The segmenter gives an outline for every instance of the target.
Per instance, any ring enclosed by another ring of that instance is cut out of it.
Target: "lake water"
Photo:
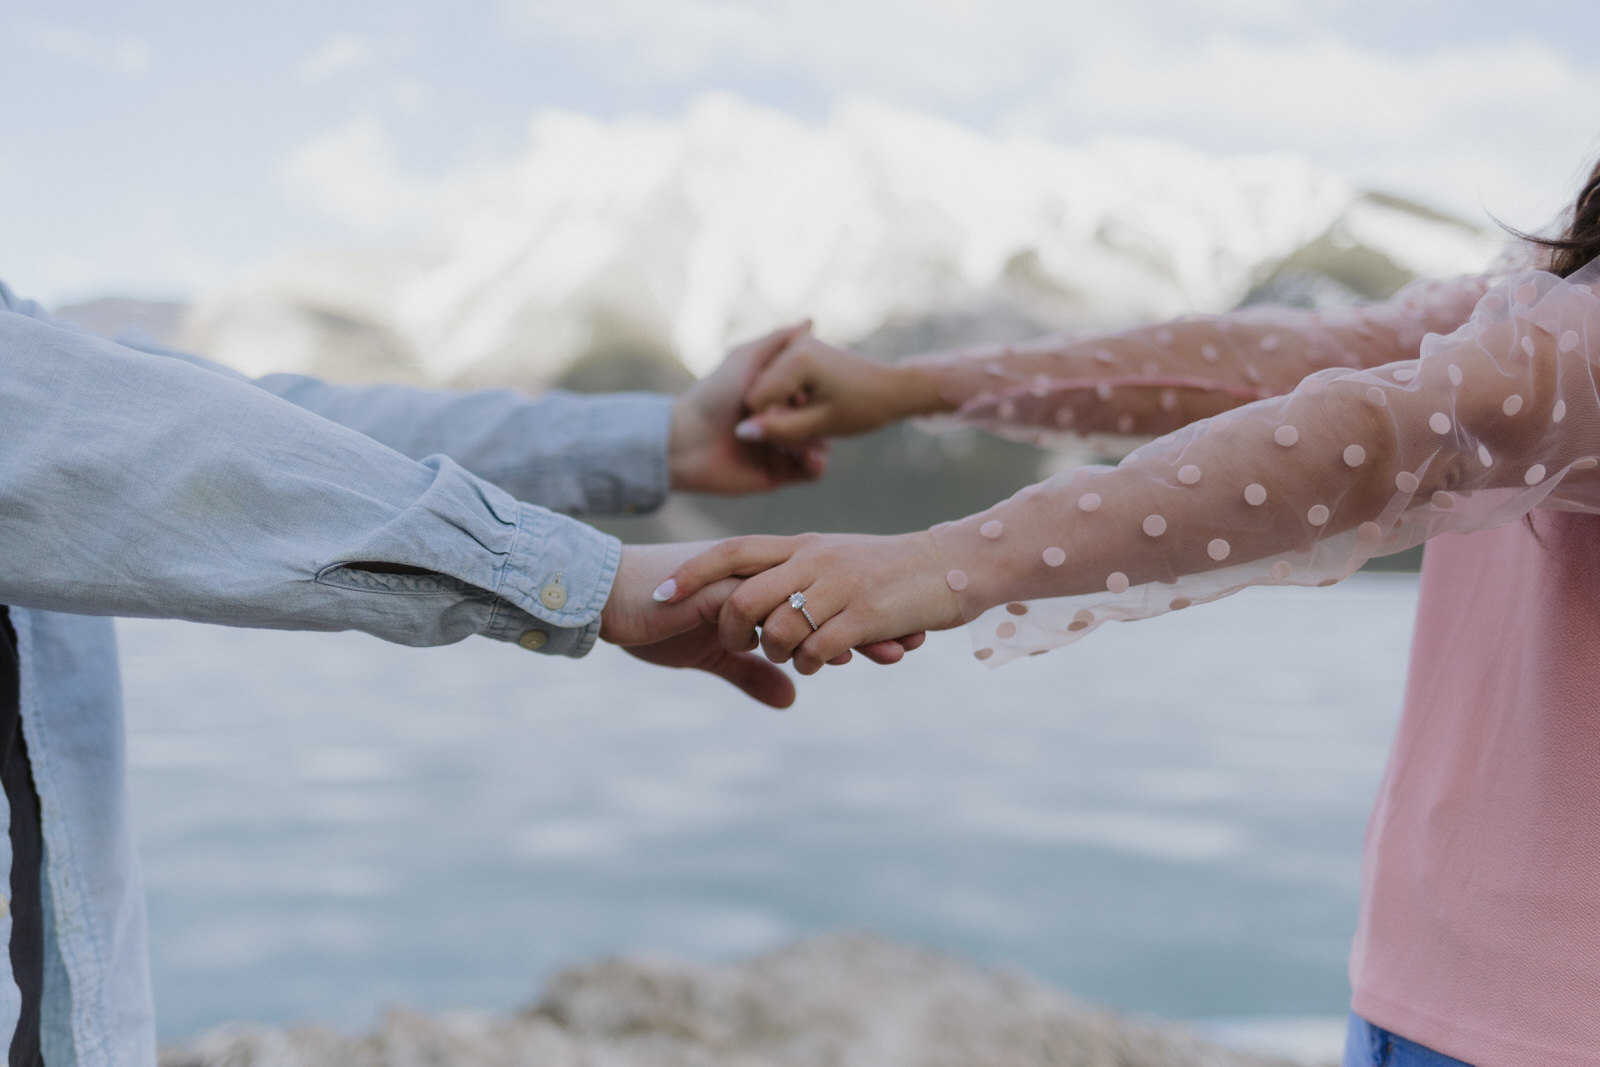
[[[405,650],[362,636],[265,633],[146,621],[122,622],[134,800],[149,888],[158,1014],[169,1038],[229,1019],[367,1025],[386,1004],[504,1009],[530,1001],[555,968],[601,955],[642,950],[730,960],[814,931],[862,927],[989,965],[1019,968],[1086,998],[1128,1010],[1187,1019],[1246,1019],[1332,1033],[1346,1006],[1345,956],[1356,915],[1360,837],[1397,716],[1416,595],[1415,576],[1362,574],[1331,590],[1259,589],[1188,613],[1102,629],[1071,647],[992,671],[972,661],[965,633],[939,634],[899,668],[857,664],[803,680],[795,709],[771,713],[710,677],[649,667],[604,646],[585,661],[561,661],[478,640],[445,649]]]

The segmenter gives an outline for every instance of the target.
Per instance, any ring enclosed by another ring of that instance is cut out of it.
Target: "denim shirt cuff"
[[[578,448],[578,473],[588,512],[598,514],[631,514],[654,510],[663,502],[669,489],[668,452],[672,397],[645,393],[624,393],[588,398],[587,429]]]
[[[495,608],[483,632],[489,638],[516,643],[527,650],[577,657],[588,654],[598,637],[601,611],[609,597],[620,560],[621,541],[576,520],[524,503],[518,503],[516,529],[510,551],[501,569]]]

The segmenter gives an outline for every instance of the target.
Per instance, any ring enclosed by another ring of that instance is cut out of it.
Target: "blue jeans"
[[[1472,1067],[1463,1061],[1440,1053],[1388,1031],[1374,1026],[1353,1013],[1350,1016],[1342,1067]]]

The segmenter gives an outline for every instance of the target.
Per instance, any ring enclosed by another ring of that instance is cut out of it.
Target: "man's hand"
[[[813,674],[826,664],[836,663],[854,646],[880,662],[893,662],[921,644],[927,630],[952,628],[963,622],[959,604],[946,578],[932,534],[926,531],[889,537],[852,535],[748,536],[726,540],[678,566],[665,589],[668,608],[693,603],[709,588],[721,587],[733,575],[746,579],[726,597],[719,614],[719,639],[728,650],[747,653],[759,645],[774,663],[793,659],[800,674]],[[894,656],[877,659],[867,649],[893,647]],[[798,591],[810,619],[790,599]]]
[[[911,364],[887,365],[821,341],[807,332],[794,337],[775,358],[765,364],[744,394],[744,405],[756,414],[740,423],[735,432],[742,440],[759,441],[778,447],[793,447],[799,442],[822,438],[863,434],[908,417],[933,414],[949,409],[934,385],[918,368]]]
[[[668,453],[670,482],[672,489],[716,493],[743,493],[773,489],[792,482],[815,480],[826,467],[826,443],[816,440],[787,440],[782,448],[737,439],[733,429],[747,413],[743,397],[762,369],[793,340],[809,332],[808,322],[773,333],[733,349],[715,371],[689,388],[673,403]]]
[[[739,582],[731,579],[708,584],[695,594],[669,606],[654,600],[652,594],[675,567],[715,542],[625,546],[611,592],[601,616],[600,638],[623,647],[642,660],[661,666],[703,670],[725,679],[757,700],[776,708],[790,707],[795,698],[795,688],[786,673],[756,654],[727,652],[718,641],[715,621],[722,604]]]
[[[718,639],[717,621],[723,605],[739,584],[738,578],[704,576],[695,592],[677,598],[667,579],[688,561],[715,546],[717,542],[624,546],[612,590],[601,616],[601,639],[624,647],[638,657],[656,665],[704,670],[725,679],[761,702],[780,708],[792,705],[796,692],[787,674],[757,654],[728,651]],[[922,642],[919,634],[892,640],[878,640],[858,646],[863,655],[877,663],[893,663]],[[841,649],[829,662],[840,664],[850,660],[850,649]]]

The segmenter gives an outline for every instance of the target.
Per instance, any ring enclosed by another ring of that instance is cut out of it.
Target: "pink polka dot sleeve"
[[[1256,400],[1289,392],[1307,375],[1328,368],[1368,368],[1414,357],[1425,334],[1451,331],[1463,322],[1488,287],[1485,277],[1467,277],[1446,281],[1421,281],[1408,286],[1389,301],[1329,313],[1262,305],[1219,316],[1200,316],[1093,337],[1058,337],[999,348],[965,350],[911,360],[934,384],[959,421],[1014,438],[1043,443],[1067,434],[1081,436],[1108,434],[1154,436]]]
[[[1511,274],[1488,290],[1454,332],[1423,337],[1412,359],[1352,367],[1329,366],[1305,376],[1291,389],[1191,423],[1139,448],[1116,468],[1092,467],[1063,472],[976,516],[935,527],[933,532],[975,636],[977,657],[994,664],[1068,643],[1105,621],[1143,618],[1191,606],[1258,584],[1324,585],[1339,581],[1371,557],[1402,550],[1444,531],[1467,531],[1508,523],[1539,506],[1600,513],[1600,399],[1595,378],[1600,359],[1600,269],[1597,262],[1566,281],[1534,269]],[[1192,344],[1180,322],[1171,326],[1174,347]]]

